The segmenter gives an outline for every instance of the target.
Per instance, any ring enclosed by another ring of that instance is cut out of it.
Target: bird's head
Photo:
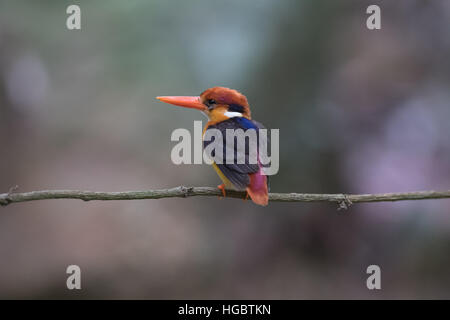
[[[212,122],[220,122],[235,117],[244,117],[251,120],[250,110],[247,99],[243,94],[235,90],[223,87],[214,87],[204,91],[200,96],[161,96],[156,98],[159,100],[171,104],[183,107],[198,109],[205,113]]]

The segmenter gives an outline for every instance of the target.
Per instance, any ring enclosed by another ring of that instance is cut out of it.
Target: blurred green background
[[[179,0],[153,1],[0,1],[0,193],[17,184],[20,192],[42,189],[73,189],[115,191],[172,187],[180,185],[215,186],[221,182],[208,165],[175,165],[170,161],[171,133],[175,128],[193,129],[193,120],[206,120],[201,114],[156,102],[157,95],[195,95],[212,86],[228,86],[247,94],[254,118],[271,128],[280,128],[280,172],[270,180],[273,192],[350,193],[375,193],[449,189],[450,173],[450,1],[439,0],[361,1],[302,1],[290,0],[236,1]],[[329,204],[273,203],[264,208],[238,199],[197,198],[83,203],[78,200],[58,200],[22,203],[0,208],[0,298],[252,298],[259,299],[340,298],[450,298],[450,201],[443,200],[354,205],[346,213]],[[366,287],[366,269],[372,263],[382,267],[382,291],[369,291]],[[66,290],[66,266],[78,264],[82,271],[82,291]],[[371,31],[366,28],[366,8],[371,4],[381,5],[382,30]],[[70,31],[66,27],[66,7],[72,3],[81,6],[81,31]]]

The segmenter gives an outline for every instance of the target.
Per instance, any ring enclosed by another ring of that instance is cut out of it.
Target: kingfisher
[[[160,96],[156,98],[163,102],[181,107],[197,109],[201,111],[209,118],[203,131],[203,146],[205,147],[211,142],[204,139],[206,132],[211,129],[217,129],[222,133],[223,139],[226,137],[226,129],[242,129],[244,132],[248,130],[254,130],[258,133],[264,126],[258,122],[251,119],[251,114],[249,105],[246,96],[235,90],[224,87],[214,87],[206,90],[198,96]],[[230,152],[234,152],[234,159],[242,157],[247,160],[242,164],[232,163],[219,163],[213,162],[212,165],[223,183],[218,186],[225,198],[226,194],[225,189],[231,189],[241,191],[246,191],[254,203],[264,206],[268,205],[268,177],[264,174],[262,165],[258,154],[258,160],[256,164],[252,164],[248,163],[248,146],[241,148],[235,146]]]

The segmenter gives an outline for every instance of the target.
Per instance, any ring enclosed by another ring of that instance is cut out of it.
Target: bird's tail
[[[250,175],[250,184],[246,189],[249,195],[254,203],[265,207],[268,203],[268,194],[267,177],[261,173],[261,170],[258,172]]]

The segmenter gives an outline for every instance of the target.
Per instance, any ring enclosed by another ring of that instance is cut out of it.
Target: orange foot
[[[246,195],[244,199],[243,197],[243,201],[244,201],[248,200],[249,196],[249,194],[246,190]]]
[[[221,190],[223,197],[226,197],[225,186],[226,185],[222,184],[217,187]]]

